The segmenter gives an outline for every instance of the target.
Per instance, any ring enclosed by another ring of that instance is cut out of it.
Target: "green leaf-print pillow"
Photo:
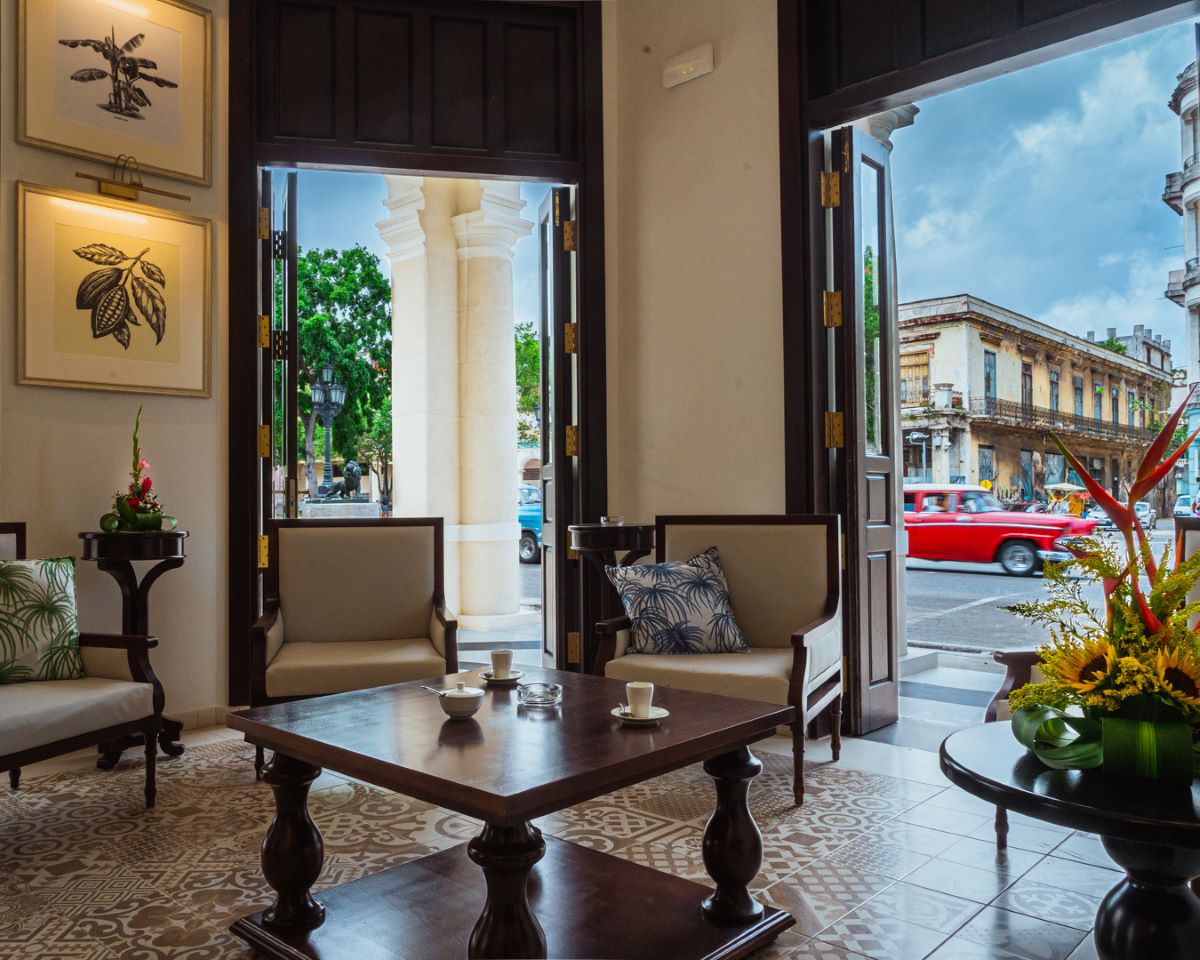
[[[72,556],[52,559],[0,561],[0,684],[36,680],[74,679],[85,675],[79,649],[75,586],[75,562]]]

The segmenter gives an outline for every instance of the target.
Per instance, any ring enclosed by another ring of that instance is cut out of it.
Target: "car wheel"
[[[1006,542],[998,552],[997,559],[1003,567],[1006,573],[1016,576],[1028,576],[1033,574],[1037,567],[1038,557],[1032,544],[1027,541],[1016,540]]]
[[[537,563],[540,559],[540,548],[536,538],[530,531],[523,531],[519,544],[519,554],[520,562],[525,563]]]

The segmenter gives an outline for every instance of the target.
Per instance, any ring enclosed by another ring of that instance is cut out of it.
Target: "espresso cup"
[[[641,719],[649,718],[654,691],[654,683],[644,681],[631,681],[626,684],[626,692],[629,712],[632,717]]]
[[[513,651],[506,649],[491,651],[492,674],[494,679],[501,680],[510,678],[513,656]]]

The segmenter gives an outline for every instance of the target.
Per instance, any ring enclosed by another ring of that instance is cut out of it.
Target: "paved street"
[[[933,646],[955,649],[988,651],[1036,646],[1046,640],[1045,629],[1033,626],[999,607],[1005,605],[1046,596],[1042,576],[1016,577],[1005,575],[998,564],[940,563],[910,559],[906,564],[907,634],[910,646]],[[1151,534],[1156,556],[1173,536],[1172,523],[1160,521],[1158,529]],[[1088,591],[1098,609],[1102,607],[1102,591],[1098,585]]]

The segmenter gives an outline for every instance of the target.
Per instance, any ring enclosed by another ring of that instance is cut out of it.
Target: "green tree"
[[[315,444],[319,424],[312,406],[312,387],[325,363],[333,363],[335,379],[347,388],[344,405],[332,424],[332,447],[346,459],[357,455],[361,439],[390,395],[391,333],[391,284],[381,271],[378,257],[361,245],[340,251],[331,249],[300,251],[297,267],[298,333],[297,407],[300,418],[305,471],[311,496],[317,489]],[[277,307],[282,312],[282,281],[276,283]]]
[[[391,460],[393,451],[392,432],[392,402],[390,394],[373,414],[373,418],[366,432],[360,440],[359,457],[376,476],[380,493],[381,509],[385,512],[390,512],[392,485]]]
[[[518,439],[520,443],[537,443],[540,439],[541,390],[541,371],[540,338],[531,321],[515,324],[517,413],[518,417]]]
[[[1127,347],[1114,337],[1111,337],[1097,343],[1098,345],[1105,348],[1122,355],[1127,354]]]
[[[880,307],[875,288],[876,263],[874,250],[868,245],[864,251],[863,263],[864,305],[864,377],[866,438],[869,446],[877,445],[876,432],[879,412],[877,408],[878,401],[877,390],[876,348],[880,338]]]

